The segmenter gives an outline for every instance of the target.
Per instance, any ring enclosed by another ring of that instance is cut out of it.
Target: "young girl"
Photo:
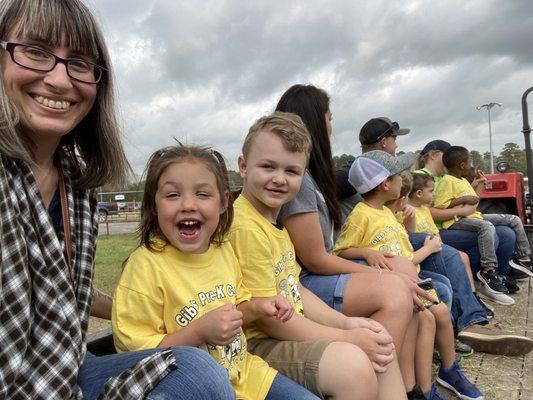
[[[284,322],[291,318],[294,310],[282,296],[252,299],[248,290],[243,286],[239,267],[231,245],[224,239],[232,221],[233,211],[228,201],[229,191],[226,169],[221,155],[206,148],[175,146],[156,151],[149,160],[143,202],[142,220],[140,227],[141,245],[129,256],[115,293],[112,318],[116,349],[121,351],[184,345],[204,347],[226,370],[239,399],[307,399],[316,397],[270,367],[262,359],[247,352],[247,344],[241,326],[262,317],[275,317]]]

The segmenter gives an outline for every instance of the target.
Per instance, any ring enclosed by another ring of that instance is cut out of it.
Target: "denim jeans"
[[[478,248],[481,256],[480,263],[482,269],[489,268],[495,268],[498,263],[495,246],[495,239],[496,233],[495,226],[488,220],[477,218],[461,218],[450,226],[448,229],[469,231],[477,233]]]
[[[466,252],[470,260],[472,270],[475,274],[480,268],[480,256],[477,244],[477,237],[476,233],[472,232],[457,230],[441,230],[440,235],[443,242],[444,243],[460,251]],[[505,226],[496,226],[495,246],[498,262],[497,273],[504,274],[509,268],[509,260],[512,258],[516,240],[513,230]]]
[[[445,276],[449,279],[453,290],[452,309],[452,315],[456,328],[458,332],[473,324],[488,320],[487,319],[486,313],[473,294],[470,285],[463,263],[457,250],[449,246],[443,244],[441,252],[431,254],[420,264],[422,270],[432,271]],[[423,233],[409,233],[409,239],[415,250],[421,248],[427,235]]]
[[[204,400],[219,399],[235,399],[235,393],[229,381],[227,372],[220,366],[216,362],[208,353],[194,347],[175,347],[173,353],[179,367],[172,371],[154,388],[148,394],[146,399],[159,400],[175,400],[198,399]],[[109,355],[98,357],[87,354],[78,374],[78,383],[82,391],[84,400],[94,400],[98,398],[107,380],[118,375],[144,358],[161,349],[150,349],[141,351]]]
[[[282,374],[278,373],[275,378],[265,400],[315,400],[320,399],[306,389]]]

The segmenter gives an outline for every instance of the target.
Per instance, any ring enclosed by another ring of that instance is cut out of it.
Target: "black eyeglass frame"
[[[387,135],[388,132],[392,130],[393,131],[397,131],[401,128],[399,128],[399,124],[395,121],[393,122],[392,122],[390,127],[387,129],[380,135],[375,139],[374,143],[376,143]],[[394,134],[390,135],[393,136],[394,136]]]
[[[108,71],[105,67],[99,65],[82,59],[65,59],[58,56],[37,46],[27,45],[28,44],[10,42],[4,41],[0,41],[0,46],[4,48],[10,55],[11,58],[14,63],[23,68],[39,72],[50,72],[56,67],[59,62],[65,65],[67,74],[70,78],[83,83],[90,84],[98,84],[101,80],[104,73]],[[33,48],[47,54],[51,55],[55,61],[52,67],[48,69],[40,69],[29,67],[25,65],[21,64],[15,60],[14,51],[17,46],[23,46],[29,48]],[[82,61],[85,63],[92,65],[95,69],[95,71],[100,71],[99,75],[97,80],[93,81],[88,81],[77,78],[71,75],[69,71],[69,63],[72,61]]]

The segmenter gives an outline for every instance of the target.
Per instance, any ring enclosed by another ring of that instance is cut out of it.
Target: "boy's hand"
[[[379,323],[369,318],[359,317],[346,317],[344,324],[343,329],[348,330],[359,328],[365,328],[370,330],[376,333],[386,332],[385,328]]]
[[[381,373],[386,372],[388,364],[394,360],[394,345],[392,337],[385,331],[383,332],[377,333],[365,328],[357,328],[345,331],[344,341],[355,344],[364,351],[370,360],[376,373]]]
[[[241,328],[243,320],[243,315],[241,311],[236,310],[233,304],[226,304],[205,314],[197,320],[199,334],[200,334],[204,342],[215,345],[226,345],[232,342],[237,336],[241,334]]]
[[[439,252],[442,250],[442,242],[439,236],[426,236],[425,240],[424,241],[424,247],[428,248],[431,254]]]
[[[365,259],[369,266],[383,268],[381,269],[392,270],[392,266],[389,259],[394,257],[394,255],[390,253],[382,253],[382,252],[370,249],[366,249],[365,254]]]
[[[280,322],[284,323],[290,320],[294,313],[294,308],[290,302],[286,298],[281,295],[275,295],[277,296],[262,298],[254,298],[254,303],[255,301],[258,313],[264,316],[271,317],[276,317]]]
[[[402,210],[403,215],[404,219],[404,223],[414,220],[415,216],[415,210],[413,206],[409,204],[405,204]]]

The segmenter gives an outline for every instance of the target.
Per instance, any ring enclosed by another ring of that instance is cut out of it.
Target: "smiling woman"
[[[136,398],[149,392],[160,398],[231,398],[233,393],[224,372],[206,355],[197,349],[185,348],[96,357],[86,353],[85,343],[89,314],[97,315],[102,306],[102,296],[93,297],[93,264],[98,230],[96,197],[93,189],[101,185],[124,182],[130,169],[124,153],[115,113],[110,61],[102,35],[88,9],[78,0],[3,0],[0,4],[0,188],[0,374],[0,398],[28,398],[95,399],[102,393],[108,398]],[[128,380],[117,376],[128,370],[135,375]],[[199,380],[210,382],[209,386],[201,387],[193,384]]]

